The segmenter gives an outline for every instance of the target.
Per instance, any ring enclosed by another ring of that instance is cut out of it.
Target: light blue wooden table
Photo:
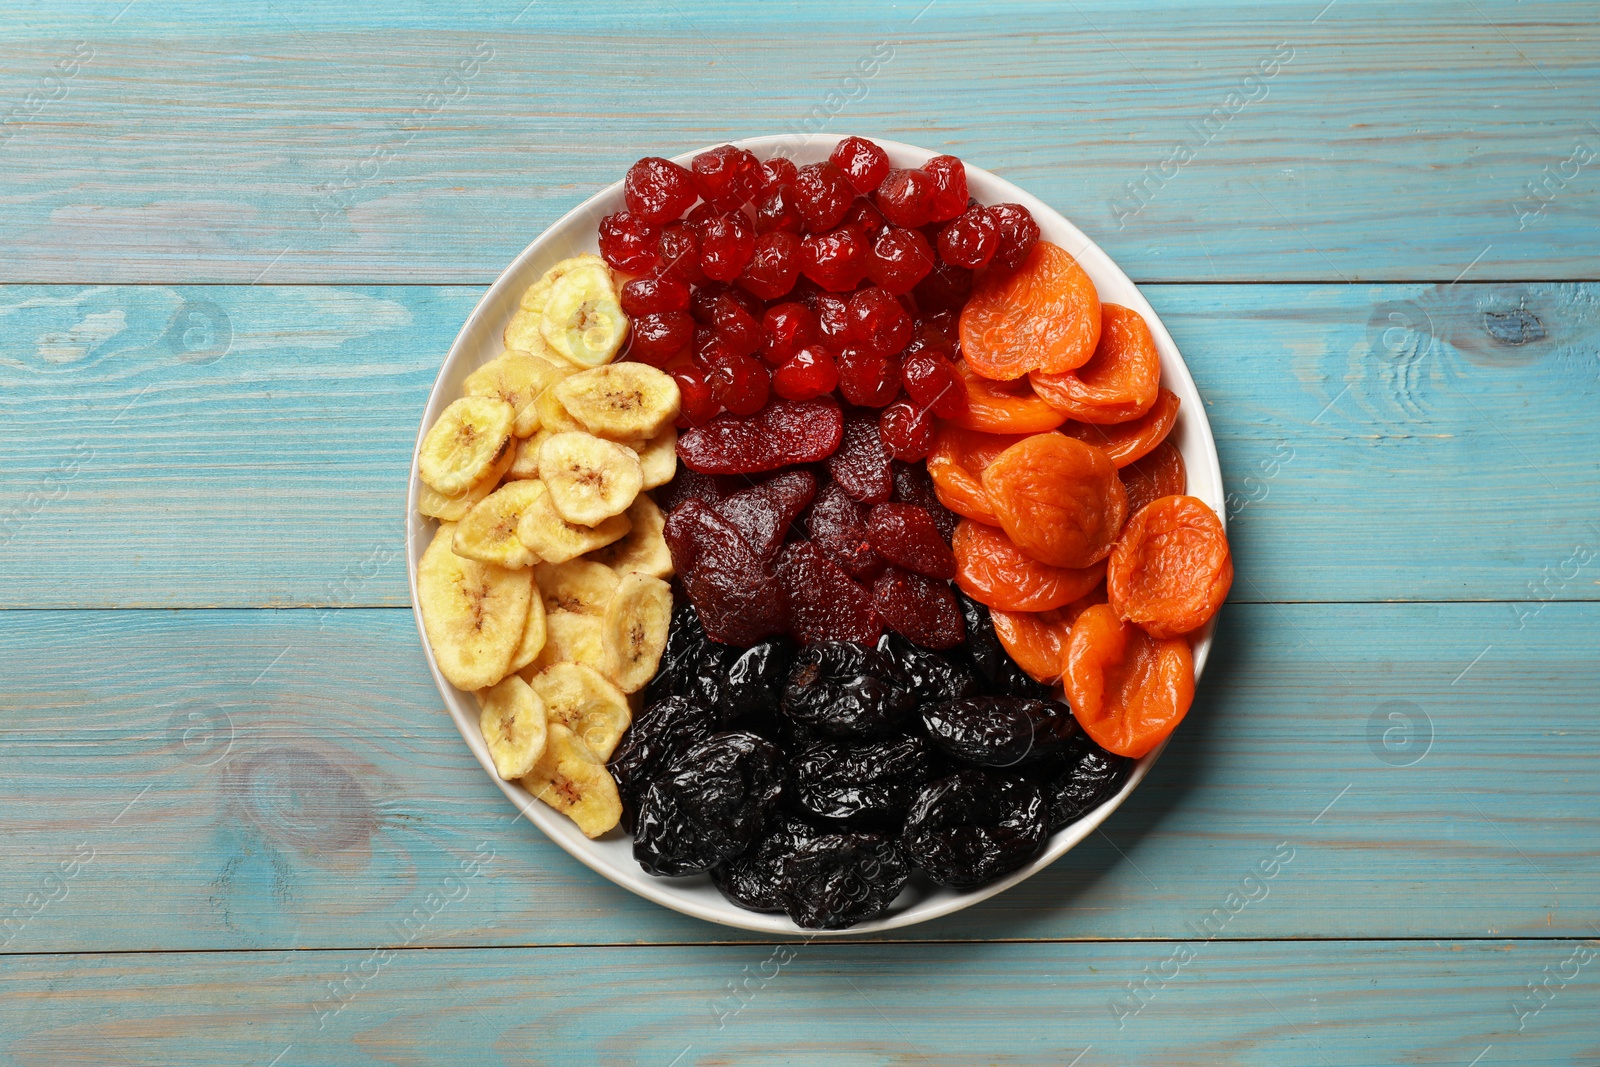
[[[1600,16],[1592,4],[1298,2],[1277,4],[913,3],[353,3],[11,2],[0,4],[0,1064],[584,1064],[1600,1064],[1600,419]],[[1093,838],[1041,875],[984,905],[883,940],[770,944],[667,912],[597,878],[520,821],[472,760],[429,681],[408,603],[401,539],[405,476],[422,404],[444,352],[480,292],[527,241],[636,158],[745,135],[808,129],[865,132],[945,149],[1017,181],[1070,215],[1139,281],[1181,346],[1206,399],[1229,486],[1237,579],[1195,708],[1147,783]]]

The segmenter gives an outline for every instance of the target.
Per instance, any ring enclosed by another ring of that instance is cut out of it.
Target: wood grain
[[[401,545],[405,482],[423,404],[441,358],[479,293],[475,289],[416,287],[18,287],[0,290],[0,526],[8,566],[0,607],[401,606],[409,603]],[[1532,612],[1549,600],[1595,599],[1600,532],[1591,503],[1600,493],[1594,408],[1600,389],[1598,288],[1585,284],[1462,285],[1152,286],[1146,290],[1177,339],[1206,399],[1233,502],[1230,530],[1239,567],[1235,601],[1510,600]],[[95,564],[84,566],[85,537]]]
[[[428,946],[749,940],[751,935],[681,917],[609,884],[555,848],[516,814],[472,759],[427,677],[410,611],[0,612],[0,717],[7,727],[0,757],[1,904],[16,909],[80,848],[93,854],[64,897],[22,923],[4,952],[357,947],[386,942],[401,919],[481,847],[496,857],[470,898],[428,927]],[[1154,772],[1098,834],[1047,870],[997,899],[894,936],[937,939],[1188,938],[1282,847],[1291,854],[1258,900],[1222,926],[1225,938],[1588,936],[1600,908],[1600,796],[1590,772],[1600,748],[1592,707],[1600,669],[1589,652],[1600,604],[1552,604],[1520,632],[1507,605],[1229,605],[1197,703]]]
[[[719,0],[691,5],[488,5],[334,10],[306,0],[231,3],[226,26],[170,0],[144,0],[122,15],[111,1],[89,5],[19,4],[0,32],[0,98],[9,102],[1,155],[0,280],[66,282],[489,282],[532,237],[643,154],[669,154],[733,137],[810,129],[884,136],[947,149],[1016,181],[1072,217],[1138,280],[1451,280],[1473,263],[1477,278],[1593,279],[1600,218],[1594,162],[1572,164],[1575,148],[1600,149],[1600,135],[1588,121],[1600,29],[1592,7],[1554,2],[1501,7],[1344,1],[1318,17],[1319,4],[1149,4],[1141,14],[1106,0],[1060,6],[1028,2],[908,4],[877,10],[837,1],[807,7],[802,33],[789,9]]]

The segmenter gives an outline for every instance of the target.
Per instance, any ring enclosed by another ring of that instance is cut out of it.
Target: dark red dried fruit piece
[[[809,232],[818,233],[831,229],[839,224],[855,197],[855,192],[844,173],[831,162],[809,164],[799,168],[794,184],[797,206]]]
[[[807,542],[797,542],[784,549],[777,565],[778,578],[789,601],[789,631],[797,640],[808,643],[827,641],[850,641],[868,645],[875,644],[882,631],[882,622],[873,607],[873,593],[854,581],[815,545]]]
[[[888,499],[893,489],[890,456],[880,437],[876,413],[854,410],[844,417],[842,438],[838,448],[828,459],[827,468],[834,482],[854,500],[869,504],[879,503]]]
[[[966,636],[964,623],[955,597],[947,583],[891,566],[873,584],[873,604],[877,613],[889,627],[919,645],[930,648],[949,648],[962,643]]]
[[[849,497],[841,487],[829,482],[820,489],[805,519],[807,532],[814,542],[839,566],[853,578],[869,581],[882,571],[886,561],[872,548],[862,507]]]
[[[717,337],[731,350],[741,355],[751,355],[761,348],[764,338],[761,321],[749,312],[743,304],[726,292],[718,298],[713,309],[712,326]]]
[[[762,188],[769,188],[778,184],[793,183],[798,173],[797,165],[790,159],[780,156],[776,156],[763,161],[760,165]]]
[[[1007,270],[1015,270],[1021,265],[1040,236],[1040,230],[1030,211],[1021,205],[1010,203],[1001,203],[990,207],[989,211],[996,220],[999,228],[998,244],[992,263]]]
[[[818,319],[818,327],[821,338],[835,347],[844,345],[848,325],[848,301],[846,297],[833,293],[818,293],[813,299]]]
[[[925,278],[914,288],[913,293],[919,307],[926,312],[952,312],[959,313],[970,295],[973,286],[972,271],[939,261]]]
[[[647,157],[639,160],[629,168],[624,181],[624,194],[628,211],[650,223],[658,225],[677,219],[695,203],[699,195],[694,181],[689,172],[679,165],[661,157]]]
[[[938,240],[939,255],[946,263],[970,269],[977,269],[986,265],[993,257],[999,244],[999,224],[992,212],[980,205],[974,205],[949,223],[940,233]]]
[[[841,221],[841,225],[853,226],[858,229],[870,239],[874,239],[888,224],[881,211],[867,197],[857,197]]]
[[[948,545],[960,518],[945,507],[938,499],[931,479],[923,463],[897,462],[893,464],[894,491],[892,498],[895,502],[914,505],[926,511]]]
[[[911,571],[933,578],[949,580],[955,577],[956,565],[954,556],[929,513],[917,505],[902,503],[881,503],[874,506],[868,516],[868,531],[873,547],[890,562]]]
[[[737,284],[750,294],[764,301],[779,299],[793,289],[800,267],[800,240],[795,235],[781,231],[764,234],[755,240],[752,256],[737,280]],[[751,313],[760,315],[760,308]]]
[[[933,191],[931,196],[929,221],[934,222],[948,221],[963,213],[968,207],[968,186],[964,166],[959,158],[951,155],[936,156],[924,163],[921,169],[933,178]]]
[[[865,407],[880,408],[892,402],[900,392],[901,381],[899,357],[895,355],[882,355],[857,345],[849,345],[840,350],[837,360],[840,392],[850,404]]]
[[[701,260],[702,270],[708,278],[720,281],[730,281],[739,276],[754,255],[756,235],[752,222],[741,212],[737,211],[705,221],[700,228]]]
[[[642,274],[651,269],[657,261],[657,246],[659,235],[656,227],[630,212],[622,211],[603,218],[599,225],[599,246],[601,255],[609,265],[617,269]]]
[[[793,523],[811,502],[816,492],[816,477],[804,470],[781,473],[755,487],[738,492],[722,501],[717,509],[740,533],[761,558],[769,564],[775,559]]]
[[[751,152],[728,145],[723,145],[695,156],[691,162],[693,178],[702,196],[719,211],[728,212],[735,210],[748,201],[758,190],[763,180],[759,162]]]
[[[763,339],[761,358],[770,366],[781,367],[803,348],[816,342],[819,337],[819,327],[816,313],[802,303],[793,301],[775,305],[767,309],[762,319]]]
[[[712,640],[747,647],[765,637],[785,631],[788,623],[787,601],[782,583],[768,574],[764,562],[730,522],[704,501],[689,500],[668,514],[663,531],[677,573],[705,631]]]
[[[868,276],[879,286],[896,296],[909,292],[933,270],[936,260],[927,238],[919,230],[886,226],[874,238],[866,266]]]
[[[692,341],[694,329],[693,322],[687,313],[680,311],[667,311],[636,316],[632,324],[627,358],[660,367]]]
[[[677,422],[678,428],[697,427],[710,422],[721,411],[721,405],[715,396],[709,381],[703,371],[694,367],[681,367],[673,372],[672,376],[679,388],[681,397],[680,416]]]
[[[772,388],[779,396],[792,400],[808,399],[831,393],[838,383],[838,372],[835,358],[830,350],[818,343],[802,349],[773,372]]]
[[[668,224],[661,230],[657,252],[659,261],[657,273],[693,285],[701,284],[705,279],[701,266],[699,241],[695,228],[688,223],[680,221]]]
[[[655,492],[656,502],[664,511],[671,512],[691,500],[697,500],[716,505],[723,497],[715,477],[698,473],[680,464],[673,479],[665,486]]]
[[[763,234],[780,231],[798,235],[804,231],[804,222],[796,203],[796,193],[792,184],[782,183],[767,188],[757,198],[755,205],[755,226],[758,233]]]
[[[874,202],[889,222],[895,225],[910,228],[920,227],[931,221],[935,183],[933,176],[923,170],[891,170],[874,194]]]
[[[828,159],[843,172],[857,193],[866,194],[873,192],[883,180],[889,171],[889,159],[883,149],[865,138],[852,136],[842,139],[836,146]]]
[[[902,367],[902,377],[907,394],[918,407],[942,418],[957,418],[966,413],[969,405],[966,390],[953,365],[941,355],[913,343],[912,350],[908,349]]]
[[[631,317],[657,313],[687,311],[690,304],[690,291],[687,285],[677,279],[658,277],[635,278],[623,285],[620,295],[621,308]]]
[[[932,451],[935,435],[933,417],[928,410],[907,399],[899,399],[884,408],[880,417],[880,435],[886,447],[895,459],[908,461],[924,459]]]
[[[762,472],[796,464],[819,461],[833,454],[840,444],[843,428],[843,413],[831,396],[801,401],[775,400],[752,417],[724,414],[681,435],[678,442],[678,455],[684,464],[705,474],[742,474]]]
[[[900,352],[911,341],[913,334],[912,320],[895,297],[883,288],[871,286],[859,290],[851,295],[847,305],[848,323],[846,329],[846,340],[861,346],[878,355],[890,355]]]
[[[831,292],[849,292],[865,277],[868,255],[868,244],[862,233],[853,227],[843,226],[824,233],[811,233],[800,242],[799,269],[808,278]]]
[[[733,355],[712,368],[709,378],[714,395],[726,410],[735,415],[751,415],[759,411],[766,405],[770,392],[770,372],[762,363],[745,355]]]

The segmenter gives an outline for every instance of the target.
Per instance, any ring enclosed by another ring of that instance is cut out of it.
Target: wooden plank
[[[1594,162],[1600,134],[1588,120],[1600,35],[1592,6],[1546,2],[1482,10],[1450,3],[1291,5],[1090,2],[1061,7],[1020,1],[864,8],[837,0],[808,8],[801,26],[790,9],[718,0],[692,5],[480,5],[331,12],[308,0],[254,0],[230,5],[225,26],[171,0],[78,5],[19,4],[0,32],[1,182],[0,279],[17,282],[487,282],[540,230],[640,157],[763,132],[851,130],[942,147],[1012,178],[1069,214],[1140,280],[1452,280],[1471,264],[1480,278],[1593,278],[1600,217]]]
[[[0,1027],[10,1061],[22,1067],[117,1063],[392,1064],[747,1064],[1158,1064],[1164,1066],[1593,1063],[1600,985],[1594,981],[1596,942],[1542,940],[1522,943],[1400,942],[873,946],[825,943],[697,948],[498,949],[469,952],[368,949],[330,953],[229,953],[11,958],[0,963]],[[1143,981],[1148,992],[1137,1014],[1128,986]],[[1548,982],[1543,1003],[1524,986]]]
[[[748,934],[683,918],[611,885],[559,851],[517,815],[471,758],[428,678],[409,611],[0,612],[0,833],[8,844],[0,895],[21,926],[7,929],[5,952],[356,947],[389,942],[394,925],[480,848],[494,858],[470,897],[429,927],[430,946],[749,940]],[[1521,632],[1508,605],[1229,605],[1197,703],[1160,765],[1103,830],[1045,872],[990,902],[895,935],[896,939],[1189,938],[1239,891],[1260,897],[1220,926],[1224,937],[1587,937],[1600,907],[1600,791],[1591,772],[1600,744],[1592,703],[1600,672],[1591,651],[1600,604],[1551,604]],[[49,907],[27,910],[63,861],[88,858]]]
[[[408,603],[401,539],[405,478],[423,404],[440,361],[478,294],[476,289],[413,287],[17,287],[0,295],[0,525],[8,565],[0,607],[402,606]],[[1205,395],[1234,503],[1231,530],[1239,571],[1234,600],[1516,599],[1530,612],[1548,600],[1595,598],[1600,535],[1590,503],[1600,492],[1595,420],[1600,288],[1586,284],[1461,285],[1451,286],[1152,285],[1147,292],[1174,333]]]

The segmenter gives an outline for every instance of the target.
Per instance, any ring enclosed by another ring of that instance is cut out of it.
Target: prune
[[[677,755],[693,744],[711,735],[719,727],[717,713],[685,696],[670,696],[650,704],[633,720],[612,754],[608,767],[617,784],[623,807],[622,825],[625,831],[632,833],[636,824],[638,805],[649,786]]]
[[[835,483],[856,501],[873,504],[888,500],[893,488],[890,454],[880,438],[876,414],[853,409],[843,417],[842,434],[838,449],[828,458],[827,468]]]
[[[794,652],[794,645],[786,637],[774,637],[739,652],[727,666],[722,701],[728,720],[765,732],[779,710]]]
[[[738,654],[738,650],[711,640],[707,637],[694,608],[686,599],[676,605],[669,627],[668,640],[656,674],[645,690],[645,701],[648,706],[671,696],[683,696],[706,708],[721,711],[725,708],[728,665]]]
[[[822,742],[806,748],[791,759],[786,772],[785,796],[789,805],[816,823],[863,830],[899,830],[915,790],[938,774],[941,764],[932,745],[923,737],[914,735],[869,743]]]
[[[979,695],[981,689],[979,680],[966,665],[918,646],[899,634],[887,633],[879,641],[877,650],[891,661],[905,679],[918,707]]]
[[[839,447],[843,429],[843,412],[830,396],[802,401],[775,400],[753,416],[720,415],[706,424],[686,431],[678,440],[678,456],[690,469],[709,474],[750,474],[825,459]]]
[[[954,594],[965,624],[967,652],[987,684],[986,688],[992,693],[1047,700],[1052,696],[1051,688],[1031,678],[1006,655],[995,633],[989,610],[957,588]]]
[[[761,558],[769,563],[775,558],[793,522],[810,503],[816,491],[816,477],[807,470],[781,473],[756,486],[736,493],[721,502],[717,509],[740,533]]]
[[[1037,785],[1024,779],[1004,777],[989,771],[969,770],[927,784],[913,800],[900,841],[907,858],[937,883],[956,888],[973,887],[1026,864],[1042,850],[1049,830],[1044,796]]]
[[[875,581],[873,588],[873,606],[885,624],[919,644],[932,648],[949,648],[960,644],[965,634],[963,620],[948,583],[890,565]]]
[[[797,925],[811,929],[839,929],[883,914],[901,892],[909,875],[909,866],[891,838],[876,834],[828,834],[800,842],[782,863],[782,890],[788,914]]]
[[[947,545],[957,525],[958,517],[939,502],[931,479],[923,463],[896,462],[892,465],[894,488],[892,498],[895,502],[916,505],[928,513]]]
[[[805,519],[806,530],[813,541],[841,568],[851,577],[861,581],[869,581],[881,573],[885,565],[884,559],[872,548],[863,510],[840,486],[831,482],[821,488]]]
[[[882,622],[873,607],[873,594],[853,580],[812,543],[802,541],[787,546],[780,555],[776,570],[787,604],[790,634],[804,643],[827,640],[875,642],[882,631]]]
[[[729,732],[711,735],[678,755],[646,791],[639,808],[632,855],[648,873],[660,875],[681,875],[705,871],[745,851],[765,826],[781,792],[780,753],[774,745],[751,733]]]
[[[951,756],[966,763],[996,767],[1010,767],[1041,758],[1080,734],[1068,707],[1058,702],[999,696],[980,696],[922,707],[922,722],[934,744]]]
[[[1051,829],[1055,830],[1075,821],[1119,791],[1131,772],[1134,761],[1106,752],[1084,735],[1080,734],[1059,749],[1056,756],[1047,761],[1053,772],[1041,782],[1049,808]]]
[[[900,503],[878,503],[869,513],[867,525],[873,547],[888,560],[909,570],[934,578],[948,580],[955,577],[956,569],[955,559],[932,516],[922,506]]]
[[[917,706],[904,678],[892,661],[872,648],[845,641],[827,641],[801,648],[789,675],[782,703],[783,714],[832,736],[847,739],[869,739],[887,736],[903,726]]]
[[[788,621],[787,603],[781,584],[766,572],[765,564],[734,527],[710,505],[692,499],[674,510],[666,519],[663,534],[687,596],[695,608],[706,633],[713,640],[744,647],[785,629]]]
[[[785,821],[775,830],[761,838],[744,853],[728,861],[712,871],[712,880],[721,892],[736,904],[748,910],[773,913],[786,911],[783,871],[784,863],[800,844],[822,834],[800,820],[791,818]]]

